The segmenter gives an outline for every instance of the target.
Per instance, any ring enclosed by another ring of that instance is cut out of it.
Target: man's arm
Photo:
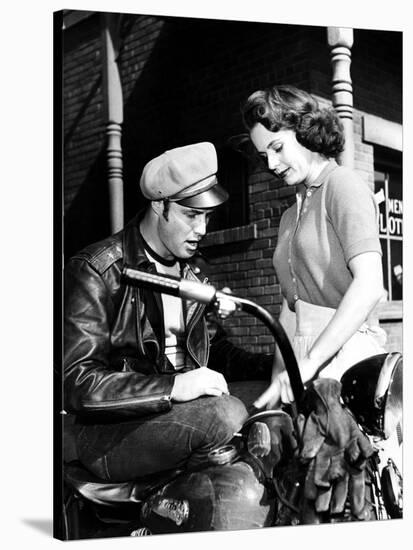
[[[102,278],[86,260],[71,260],[65,270],[64,346],[64,406],[67,411],[83,415],[95,415],[107,417],[123,417],[144,415],[165,411],[171,409],[171,394],[174,381],[174,375],[143,374],[138,372],[117,370],[110,362],[110,332],[111,320],[114,315],[114,304]]]
[[[252,380],[265,380],[270,381],[273,362],[273,354],[254,353],[249,352],[232,344],[227,338],[226,333],[220,324],[214,321],[209,323],[210,327],[211,343],[208,367],[222,373],[228,382]]]

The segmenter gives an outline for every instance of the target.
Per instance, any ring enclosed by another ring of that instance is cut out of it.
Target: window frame
[[[399,242],[403,243],[403,230],[401,236],[391,234],[390,229],[390,210],[388,206],[391,193],[390,191],[392,183],[391,178],[392,172],[400,176],[401,194],[401,200],[403,200],[402,167],[402,154],[400,152],[379,146],[374,146],[374,177],[375,193],[378,180],[376,173],[383,175],[384,189],[385,213],[385,221],[386,233],[380,233],[380,240],[385,242],[387,261],[387,273],[383,268],[383,274],[386,278],[385,285],[388,291],[387,302],[391,302],[395,301],[393,297],[393,276],[392,253],[391,246],[392,242]],[[401,264],[403,269],[403,253],[402,251]],[[403,296],[403,284],[401,284],[401,292]],[[400,218],[403,220],[403,211]]]

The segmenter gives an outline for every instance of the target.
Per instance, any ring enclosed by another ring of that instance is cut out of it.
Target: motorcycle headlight
[[[388,353],[370,357],[358,363],[349,369],[343,376],[341,380],[342,386],[342,397],[345,403],[355,416],[358,422],[368,434],[386,439],[396,431],[400,445],[402,438],[402,368],[403,362],[401,353]]]

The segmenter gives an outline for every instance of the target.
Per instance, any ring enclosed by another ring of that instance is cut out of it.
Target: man
[[[105,480],[123,481],[182,466],[194,467],[206,462],[209,452],[228,442],[247,417],[247,411],[242,402],[228,392],[227,380],[255,378],[269,379],[272,360],[270,356],[253,355],[234,347],[219,329],[210,341],[205,316],[205,306],[130,286],[121,279],[122,266],[129,265],[138,269],[202,281],[199,271],[192,263],[212,212],[229,197],[218,183],[216,151],[211,143],[198,143],[166,152],[145,165],[140,182],[142,193],[150,202],[146,210],[135,218],[120,232],[87,248],[72,258],[65,269],[64,382],[65,409],[77,416],[77,450],[80,461],[92,472]]]

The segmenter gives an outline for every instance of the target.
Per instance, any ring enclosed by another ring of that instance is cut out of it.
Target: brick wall
[[[110,230],[108,213],[109,209],[108,191],[106,181],[104,154],[104,133],[105,125],[103,111],[102,78],[102,48],[100,32],[99,15],[93,15],[63,33],[63,46],[62,97],[64,113],[62,132],[64,139],[64,164],[63,168],[64,192],[64,250],[67,258],[85,245],[107,235]]]
[[[277,82],[294,84],[327,99],[331,93],[331,71],[325,28],[290,25],[266,24],[129,15],[123,17],[120,30],[122,44],[119,59],[124,98],[123,152],[126,220],[144,204],[138,190],[138,179],[145,162],[168,148],[209,139],[218,147],[226,143],[229,136],[243,132],[239,111],[240,103],[254,90]],[[64,32],[64,109],[65,161],[64,172],[65,224],[65,253],[70,255],[83,245],[106,236],[109,229],[104,149],[105,141],[102,101],[100,23],[97,13]],[[294,199],[294,189],[282,189],[274,178],[250,164],[249,171],[249,224],[255,224],[256,238],[241,238],[244,230],[235,231],[233,242],[204,249],[209,258],[211,281],[219,287],[230,286],[234,292],[254,300],[277,316],[280,308],[281,297],[272,264],[272,259],[281,213]],[[369,184],[373,184],[373,151],[371,146],[361,142],[361,116],[364,111],[399,122],[401,118],[401,34],[356,30],[352,61],[355,113],[356,168]],[[268,332],[243,313],[224,323],[233,341],[253,350],[270,351],[272,342]]]
[[[402,32],[396,32],[372,31],[359,29],[354,32],[354,45],[352,49],[352,65],[351,70],[354,94],[354,107],[359,110],[391,120],[398,123],[402,123]]]
[[[235,294],[249,298],[270,311],[274,316],[278,316],[282,300],[272,261],[273,254],[277,239],[279,223],[282,213],[295,199],[295,188],[283,188],[275,178],[259,168],[250,166],[249,189],[250,217],[250,223],[256,225],[256,238],[252,240],[235,241],[235,252],[234,244],[206,250],[206,254],[210,256],[211,272],[211,279],[218,287],[229,286]],[[257,349],[267,352],[272,350],[272,339],[266,328],[259,322],[252,318],[245,315],[230,318],[223,324],[233,338],[234,343],[253,349]]]

